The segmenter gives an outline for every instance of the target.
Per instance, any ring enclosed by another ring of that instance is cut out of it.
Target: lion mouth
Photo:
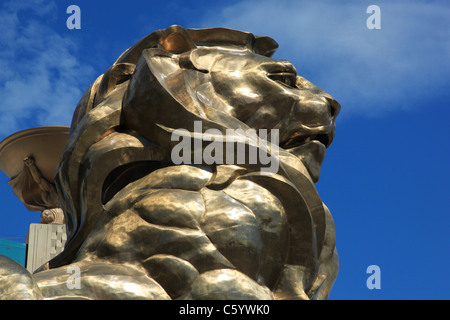
[[[317,141],[323,144],[326,148],[330,145],[331,141],[329,134],[317,134],[315,135],[310,135],[306,136],[302,135],[295,135],[284,141],[280,143],[280,147],[286,150],[287,150],[301,146],[308,143],[312,141]]]
[[[332,143],[332,137],[330,133],[317,133],[319,134],[305,135],[300,134],[294,135],[280,143],[280,147],[300,159],[308,171],[314,183],[318,181],[320,176],[321,166],[325,156],[327,147]]]

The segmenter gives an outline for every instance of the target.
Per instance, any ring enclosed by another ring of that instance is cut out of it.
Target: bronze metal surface
[[[4,139],[0,144],[0,170],[6,174],[11,179],[17,176],[23,169],[23,160],[27,157],[32,156],[35,160],[44,178],[53,183],[54,179],[55,171],[60,161],[61,156],[69,137],[69,127],[59,126],[46,126],[27,129],[13,134]]]
[[[331,96],[302,77],[290,62],[271,58],[278,45],[273,39],[226,28],[192,29],[174,26],[152,33],[124,52],[112,66],[92,84],[82,97],[74,113],[68,141],[64,149],[54,180],[65,216],[68,238],[64,251],[38,270],[33,277],[45,299],[326,299],[337,276],[338,266],[333,218],[315,189],[324,156],[334,137],[336,118],[341,106]],[[278,165],[265,172],[263,160],[238,162],[228,148],[215,149],[215,163],[197,157],[196,151],[207,152],[212,138],[207,131],[224,139],[232,139],[241,150],[265,151]],[[265,139],[266,149],[259,136],[243,139],[242,133],[251,130],[278,130],[280,141]],[[172,152],[181,139],[195,148],[186,150],[189,161],[177,163]],[[73,280],[71,270],[78,270],[78,286],[67,285]],[[173,135],[183,129],[177,140]],[[195,131],[199,123],[202,132]]]
[[[30,211],[42,211],[48,208],[58,207],[57,194],[54,185],[54,178],[56,169],[61,159],[61,156],[69,137],[69,127],[59,126],[47,126],[43,127],[37,127],[24,130],[11,135],[3,140],[0,144],[0,170],[4,172],[10,179],[9,183],[16,195]]]

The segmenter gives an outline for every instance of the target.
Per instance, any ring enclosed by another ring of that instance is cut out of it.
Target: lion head
[[[250,33],[221,28],[207,29],[184,29],[177,25],[154,32],[123,53],[113,65],[91,85],[78,104],[72,120],[71,134],[56,174],[55,181],[66,217],[68,240],[64,251],[50,262],[51,268],[71,263],[94,227],[105,212],[105,205],[127,186],[157,169],[173,165],[170,151],[176,143],[170,139],[175,129],[182,128],[193,133],[195,122],[201,122],[204,130],[213,129],[224,135],[228,129],[278,129],[280,153],[276,155],[281,164],[274,181],[253,173],[258,165],[243,165],[238,168],[225,169],[211,166],[212,177],[207,185],[210,189],[221,188],[240,175],[249,174],[250,180],[270,190],[272,181],[280,185],[273,193],[282,198],[291,193],[287,192],[283,195],[283,186],[297,194],[305,211],[292,228],[293,239],[308,242],[300,255],[295,248],[290,248],[292,264],[302,264],[311,271],[309,287],[319,287],[320,261],[325,262],[327,271],[334,252],[334,231],[329,213],[318,196],[314,186],[318,179],[326,148],[331,144],[335,131],[335,120],[341,107],[331,96],[299,75],[291,62],[271,58],[278,45],[270,37],[257,37]],[[311,228],[300,227],[300,220],[307,223]],[[191,135],[192,139],[202,139],[201,135]]]
[[[335,120],[340,108],[339,104],[328,94],[297,74],[295,67],[289,61],[270,59],[276,45],[273,40],[266,38],[250,40],[240,43],[222,43],[218,45],[196,45],[190,36],[189,32],[175,26],[164,31],[171,35],[161,42],[163,47],[144,49],[124,98],[123,115],[125,127],[134,129],[148,139],[154,141],[156,134],[150,123],[160,123],[173,128],[177,113],[172,113],[166,108],[168,97],[162,96],[161,92],[174,100],[175,105],[180,104],[192,115],[216,123],[207,127],[214,127],[218,124],[228,128],[278,129],[280,147],[301,158],[314,182],[318,181],[320,173],[320,166],[325,155],[325,150],[332,142],[335,130]],[[186,128],[185,117],[180,117],[177,126]],[[261,53],[258,45],[263,47],[267,52]],[[226,30],[220,30],[224,35]]]

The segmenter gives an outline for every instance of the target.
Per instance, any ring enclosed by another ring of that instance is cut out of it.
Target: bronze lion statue
[[[278,46],[273,39],[226,28],[192,29],[173,26],[152,33],[124,52],[110,68],[93,83],[83,96],[74,112],[69,139],[55,176],[55,183],[65,216],[68,238],[64,251],[31,275],[22,270],[13,269],[23,284],[11,297],[41,299],[326,299],[336,278],[338,267],[333,219],[315,189],[326,149],[332,142],[335,132],[335,120],[341,106],[331,96],[299,75],[291,62],[271,58]],[[211,142],[231,137],[239,150],[264,152],[277,164],[267,171],[267,161],[236,161],[239,154],[229,155],[229,145],[219,148],[216,143],[212,162],[203,157]],[[243,136],[248,131],[271,130],[271,137]],[[180,150],[180,139],[193,148]],[[174,154],[185,161],[174,160]]]

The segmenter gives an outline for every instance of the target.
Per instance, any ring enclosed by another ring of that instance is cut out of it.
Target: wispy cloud
[[[0,71],[0,136],[4,137],[17,131],[35,126],[50,125],[70,125],[73,111],[85,88],[86,84],[85,79],[92,77],[94,71],[91,67],[80,64],[76,55],[77,47],[72,39],[63,37],[44,22],[56,15],[56,8],[53,1],[10,1],[3,3],[0,7]]]
[[[432,103],[432,97],[449,96],[448,90],[450,63],[449,55],[450,51],[450,5],[445,1],[390,1],[384,0],[370,1],[331,1],[248,0],[225,7],[214,19],[208,17],[203,20],[203,26],[221,26],[246,30],[256,34],[272,36],[280,45],[276,58],[288,59],[295,64],[299,71],[311,81],[329,92],[343,104],[343,113],[352,114],[379,115],[391,111],[405,110],[422,107],[428,103]],[[381,10],[381,30],[369,30],[366,26],[366,20],[370,15],[365,12],[370,4],[377,4]]]

